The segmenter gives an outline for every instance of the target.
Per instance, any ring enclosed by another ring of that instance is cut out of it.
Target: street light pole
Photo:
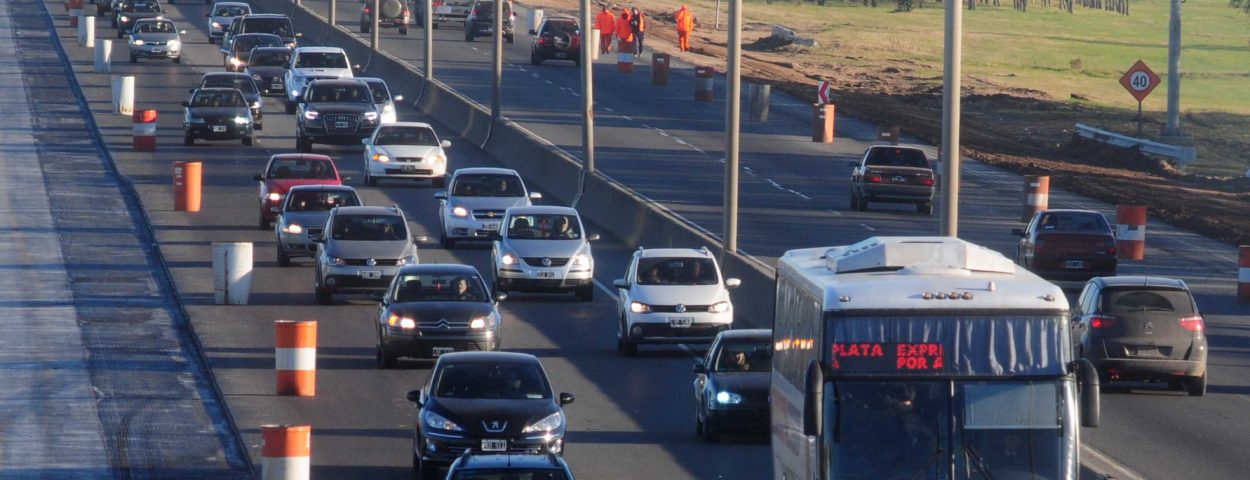
[[[379,35],[380,0],[372,0],[371,31],[371,48],[374,52],[378,51],[380,42]]]
[[[1167,123],[1163,133],[1167,136],[1176,136],[1181,134],[1179,123],[1180,84],[1181,26],[1181,6],[1182,0],[1171,0],[1169,30],[1168,65]]]
[[[423,21],[424,25],[423,27],[425,36],[424,47],[425,51],[424,58],[424,63],[425,77],[427,81],[434,79],[433,52],[433,10],[433,0],[424,0]]]
[[[493,86],[491,112],[492,119],[495,120],[501,118],[501,95],[503,55],[503,2],[507,0],[495,0],[493,5],[494,9],[494,31],[493,70]]]
[[[945,167],[942,179],[942,199],[941,236],[958,237],[958,226],[960,155],[961,60],[962,14],[963,3],[959,0],[946,0],[945,14],[943,114],[942,162]]]
[[[724,252],[728,254],[737,252],[738,216],[740,102],[741,90],[741,56],[742,0],[729,0],[728,39],[728,59],[726,73],[726,137],[724,187]]]
[[[329,5],[328,17],[329,23],[332,26],[336,25],[337,13],[337,0],[330,0]]]
[[[594,143],[593,94],[593,61],[590,35],[592,35],[590,27],[591,23],[591,0],[580,0],[580,22],[582,27],[583,37],[580,43],[580,54],[582,101],[582,138],[584,149],[585,173],[592,176],[595,172]]]

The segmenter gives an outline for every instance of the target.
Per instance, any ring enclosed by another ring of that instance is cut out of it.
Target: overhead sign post
[[[827,81],[822,80],[819,84],[817,94],[818,98],[818,102],[822,104],[827,104],[831,103],[830,95],[831,83]]]
[[[1121,84],[1138,102],[1137,130],[1140,137],[1142,130],[1142,101],[1160,84],[1160,79],[1140,58],[1120,79]]]

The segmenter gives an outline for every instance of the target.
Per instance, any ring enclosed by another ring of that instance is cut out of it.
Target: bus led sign
[[[890,343],[868,342],[851,342],[847,343],[833,343],[831,362],[833,370],[864,372],[934,372],[943,370],[946,365],[943,345],[939,343]]]

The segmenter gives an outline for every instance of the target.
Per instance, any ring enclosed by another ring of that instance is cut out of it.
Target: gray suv
[[[418,264],[416,244],[426,239],[412,237],[404,214],[397,206],[387,207],[352,206],[333,208],[320,237],[311,240],[319,244],[315,266],[315,290],[318,304],[330,305],[333,293],[368,293],[385,291],[401,266]]]

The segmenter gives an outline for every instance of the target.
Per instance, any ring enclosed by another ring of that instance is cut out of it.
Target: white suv
[[[292,52],[284,80],[287,89],[286,96],[286,113],[290,114],[295,113],[298,98],[305,86],[313,79],[331,79],[354,78],[354,67],[350,64],[346,53],[343,49],[335,47],[299,47]]]
[[[627,356],[636,355],[638,344],[709,343],[722,331],[730,329],[733,321],[733,309],[728,290],[741,284],[738,278],[723,279],[715,257],[705,247],[698,249],[667,248],[663,249],[639,249],[635,252],[623,278],[615,280],[613,284],[618,290],[618,349]]]

